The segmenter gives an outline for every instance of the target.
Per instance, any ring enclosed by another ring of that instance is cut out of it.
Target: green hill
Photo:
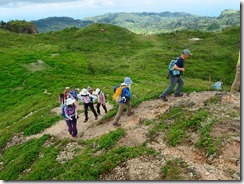
[[[35,21],[31,21],[38,27],[39,32],[43,33],[45,32],[54,31],[58,31],[66,28],[73,27],[83,28],[95,22],[91,21],[84,21],[76,19],[75,19],[68,17],[47,17],[49,18],[40,19]]]
[[[43,19],[32,21],[37,27],[40,33],[51,31],[57,31],[66,28],[74,26],[78,28],[83,28],[94,23],[98,23],[111,24],[126,28],[135,33],[142,34],[156,34],[172,32],[183,30],[217,31],[221,31],[227,27],[236,26],[240,26],[240,11],[234,10],[224,10],[219,17],[210,17],[195,15],[183,12],[168,12],[155,13],[151,12],[133,13],[109,13],[93,17],[88,17],[83,20],[75,19],[68,17],[50,17]]]
[[[94,17],[85,18],[85,20],[89,20],[94,22],[101,23],[112,24],[124,27],[136,33],[141,34],[156,34],[160,33],[173,32],[179,30],[190,30],[213,31],[220,31],[224,28],[231,26],[240,26],[240,11],[232,10],[224,10],[219,17],[210,17],[194,15],[188,13],[180,12],[170,13],[172,12],[152,13],[145,13],[147,12],[139,13],[110,13]]]
[[[62,118],[50,110],[59,106],[58,99],[59,94],[63,92],[65,86],[76,87],[81,89],[89,85],[95,88],[101,88],[108,96],[108,100],[112,104],[111,98],[114,86],[122,82],[124,76],[130,76],[135,84],[133,88],[134,99],[132,103],[133,107],[146,100],[156,98],[168,84],[167,69],[170,60],[176,58],[184,48],[189,48],[194,55],[185,63],[186,71],[184,75],[185,81],[184,92],[209,90],[210,84],[218,80],[223,80],[225,90],[229,90],[235,75],[235,68],[240,45],[240,27],[234,27],[226,29],[222,32],[180,31],[173,33],[162,34],[147,36],[138,35],[124,28],[112,25],[102,24],[93,24],[83,29],[68,28],[61,31],[30,35],[17,34],[0,28],[0,54],[1,70],[0,75],[1,79],[0,84],[1,88],[0,93],[1,97],[0,114],[0,147],[1,151],[0,164],[0,179],[5,180],[17,180],[30,177],[35,180],[43,180],[64,179],[62,174],[68,165],[58,165],[53,158],[64,144],[70,140],[52,140],[48,134],[38,139],[32,139],[26,143],[7,148],[8,141],[15,135],[22,134],[26,136],[41,132]],[[146,148],[142,147],[136,148],[125,148],[121,147],[116,152],[136,154],[147,152]],[[84,174],[81,179],[88,180],[97,180],[95,170],[88,175]],[[92,164],[89,155],[80,158],[84,164]],[[75,179],[76,171],[71,169],[68,174],[70,180]],[[110,158],[111,154],[118,154],[114,152],[93,159]],[[115,109],[107,114],[106,119],[115,116]],[[53,142],[51,147],[41,147],[47,141]],[[24,170],[31,167],[38,168],[25,174]],[[116,131],[116,136],[121,136],[124,132]],[[108,159],[108,167],[113,161]],[[115,167],[119,163],[115,162],[111,166]],[[102,172],[106,172],[108,168],[103,168]],[[44,157],[37,157],[40,153]]]

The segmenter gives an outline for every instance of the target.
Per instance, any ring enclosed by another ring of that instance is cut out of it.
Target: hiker
[[[68,98],[66,102],[66,106],[64,108],[65,119],[67,124],[69,133],[72,137],[76,138],[78,132],[77,129],[77,121],[78,117],[77,110],[77,106],[74,104],[75,100],[71,98]]]
[[[131,96],[130,87],[132,83],[132,81],[129,77],[125,77],[124,82],[119,85],[123,87],[121,94],[121,101],[119,101],[119,104],[118,111],[115,117],[113,124],[114,126],[118,126],[122,125],[118,123],[119,120],[123,112],[125,106],[127,106],[127,116],[129,116],[133,114],[135,112],[131,110]]]
[[[78,96],[77,98],[78,93],[78,89],[74,88],[73,87],[72,91],[69,92],[69,96],[77,101],[78,101]]]
[[[175,86],[177,82],[178,84],[178,86],[174,94],[175,97],[180,97],[184,95],[181,92],[182,87],[183,89],[184,82],[182,76],[181,76],[185,70],[184,65],[184,60],[188,59],[192,54],[191,54],[190,50],[186,49],[184,49],[180,57],[178,57],[176,62],[173,67],[174,70],[178,70],[180,72],[176,75],[174,75],[172,71],[169,70],[169,75],[170,83],[168,87],[159,97],[164,101],[168,101],[168,99],[166,97],[173,89]]]
[[[90,94],[93,94],[93,90],[91,86],[89,86],[88,85],[87,90]]]
[[[64,93],[64,100],[65,100],[69,97],[70,89],[69,87],[66,87]]]
[[[240,52],[239,50],[239,55],[238,60],[236,66],[236,72],[234,82],[232,84],[231,88],[231,92],[238,92],[240,88]]]
[[[90,107],[90,108],[93,113],[95,117],[95,120],[99,119],[98,118],[98,116],[94,108],[94,104],[92,103],[98,98],[95,96],[90,94],[87,89],[83,88],[80,93],[80,94],[77,95],[78,97],[82,102],[84,106],[84,110],[85,118],[84,123],[88,121],[88,107]]]
[[[102,104],[103,110],[104,108],[105,113],[107,113],[106,102],[105,94],[98,88],[97,88],[94,93],[96,96],[97,94],[97,104],[96,106],[98,115],[100,115],[100,107]]]
[[[64,104],[65,103],[64,94],[63,93],[59,95],[59,103]]]

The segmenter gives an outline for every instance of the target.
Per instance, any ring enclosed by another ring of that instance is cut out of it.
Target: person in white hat
[[[94,93],[96,96],[97,94],[98,99],[97,97],[97,104],[96,106],[98,115],[100,115],[100,108],[101,104],[104,110],[106,114],[107,113],[106,102],[105,94],[98,88],[97,88]]]
[[[94,106],[93,102],[96,101],[97,97],[93,95],[90,94],[86,88],[83,88],[80,93],[80,94],[77,95],[77,96],[82,102],[84,106],[84,110],[85,118],[84,123],[88,121],[88,107],[90,107],[90,108],[93,113],[95,117],[95,120],[99,119],[98,118],[98,116],[94,108]]]
[[[78,130],[77,129],[77,118],[78,120],[77,108],[75,104],[74,105],[75,100],[71,98],[68,98],[66,101],[66,106],[64,108],[65,119],[68,127],[68,130],[71,136],[75,138],[77,137]]]
[[[115,117],[113,124],[115,126],[122,126],[120,125],[122,124],[118,123],[122,114],[123,114],[124,107],[127,106],[127,116],[129,116],[133,114],[135,112],[131,110],[131,97],[130,86],[132,82],[130,78],[128,77],[127,76],[124,80],[124,82],[119,85],[123,87],[121,94],[121,101],[119,101],[119,106],[118,111]],[[115,88],[114,90],[116,90]]]
[[[178,86],[174,94],[175,97],[180,97],[184,95],[181,93],[182,87],[183,89],[184,82],[182,76],[182,75],[185,70],[184,65],[184,61],[189,58],[192,54],[191,54],[190,50],[186,49],[185,48],[182,52],[181,56],[177,58],[177,60],[173,67],[174,69],[180,71],[177,75],[173,75],[175,74],[171,71],[169,71],[169,75],[170,83],[168,87],[159,97],[164,101],[168,101],[168,99],[166,97],[173,89],[175,86],[177,82],[178,84]]]

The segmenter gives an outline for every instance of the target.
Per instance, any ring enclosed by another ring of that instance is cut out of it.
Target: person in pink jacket
[[[104,110],[106,114],[107,113],[106,102],[105,94],[98,88],[97,88],[94,93],[96,96],[97,94],[98,99],[97,97],[97,104],[96,106],[98,115],[100,115],[100,108],[101,104]]]

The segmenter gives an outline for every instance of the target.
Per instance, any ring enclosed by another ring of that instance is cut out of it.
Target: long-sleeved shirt
[[[77,120],[77,107],[74,103],[74,105],[69,105],[64,108],[65,118],[67,120],[72,120],[72,117],[75,117]]]
[[[98,103],[100,103],[104,105],[106,104],[106,100],[105,95],[101,90],[100,93],[98,95]]]

